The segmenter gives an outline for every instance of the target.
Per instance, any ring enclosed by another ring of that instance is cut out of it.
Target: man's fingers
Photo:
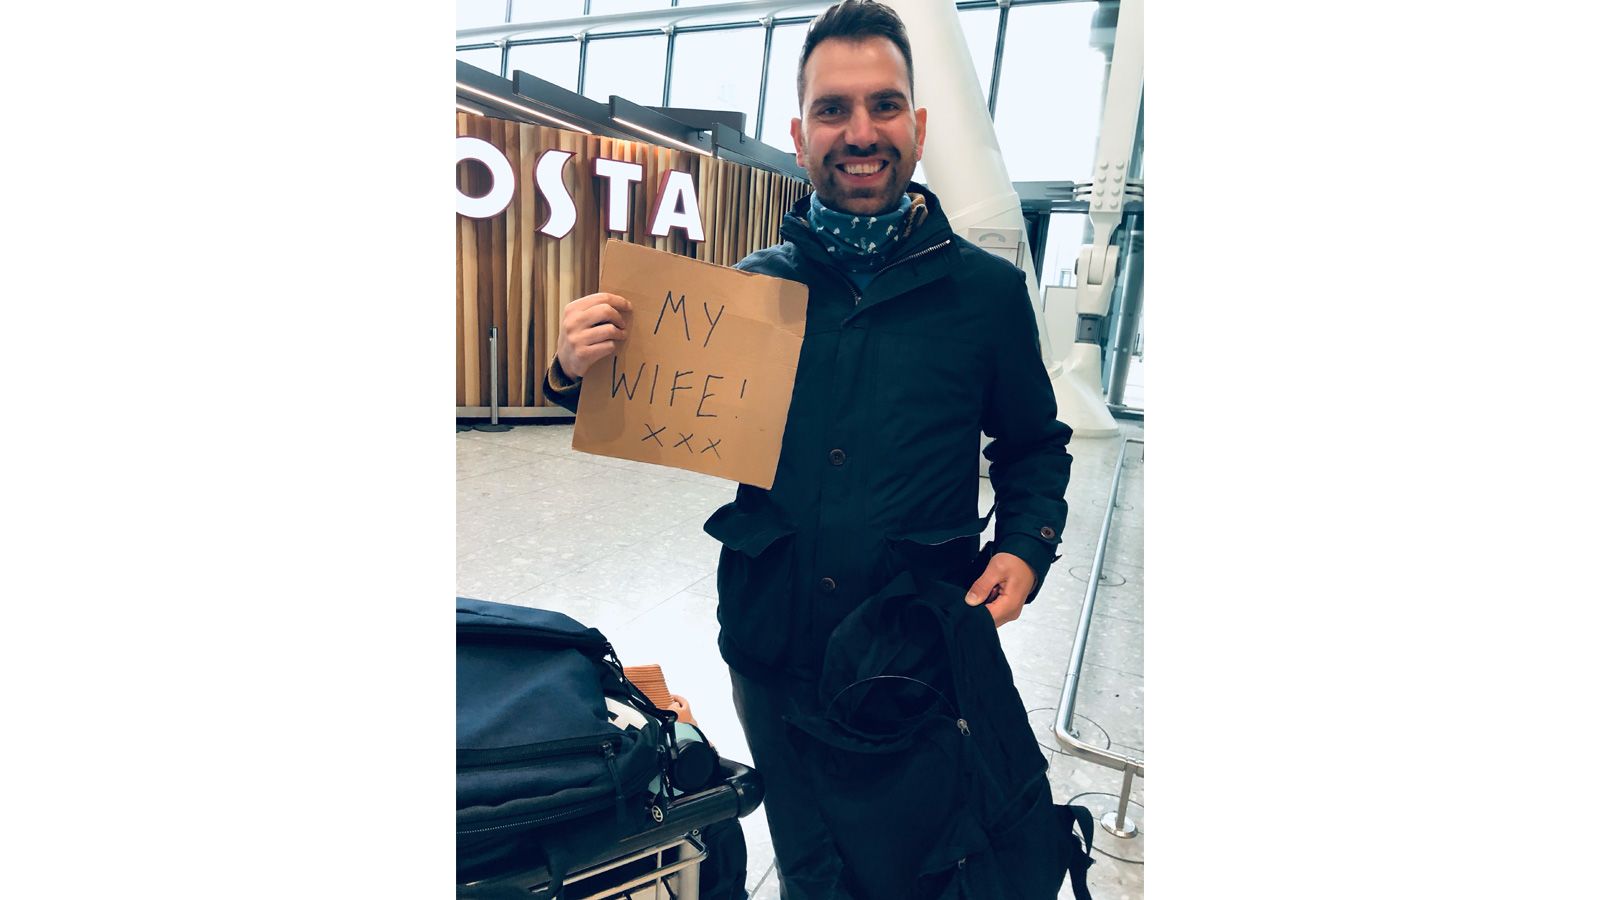
[[[1002,585],[1000,593],[987,607],[997,627],[1020,618],[1021,609],[1026,598],[1014,585]]]
[[[593,325],[608,322],[616,324],[620,326],[625,325],[625,319],[622,311],[617,307],[610,304],[598,304],[581,311],[576,319],[583,325]]]
[[[600,305],[609,305],[625,312],[631,312],[631,304],[627,299],[615,294],[603,292],[597,292],[578,299],[567,306],[568,311],[582,311]]]
[[[576,346],[589,346],[608,341],[621,341],[626,340],[626,330],[609,322],[600,325],[584,329],[576,333],[571,342]]]
[[[994,603],[990,604],[991,608],[1000,611],[996,617],[997,626],[1019,619],[1026,596],[1016,585],[1008,585],[1003,590],[1001,595]]]
[[[608,355],[616,350],[616,341],[606,341],[595,344],[589,344],[576,348],[576,353],[579,358],[587,363],[591,363]]]
[[[1000,576],[991,570],[986,570],[970,588],[965,597],[965,602],[970,606],[982,605],[988,601],[993,590],[1000,582]]]

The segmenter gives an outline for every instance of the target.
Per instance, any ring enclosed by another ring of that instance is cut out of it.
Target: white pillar
[[[1054,387],[1058,418],[1084,438],[1118,434],[1118,425],[1107,409],[1101,390],[1097,348],[1092,369],[1084,363],[1085,351],[1073,344],[1074,334],[1051,335],[1043,318],[1043,306],[1017,194],[1013,189],[954,4],[937,0],[885,0],[904,20],[914,59],[914,103],[928,110],[928,137],[921,162],[929,187],[937,194],[955,233],[975,242],[982,231],[996,228],[1015,229],[1020,243],[1019,267],[1023,270],[1039,328],[1042,352]]]

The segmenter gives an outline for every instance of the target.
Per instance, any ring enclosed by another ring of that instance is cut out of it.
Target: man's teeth
[[[856,164],[848,164],[844,166],[846,172],[855,175],[862,175],[875,173],[885,164],[881,161],[876,162]]]

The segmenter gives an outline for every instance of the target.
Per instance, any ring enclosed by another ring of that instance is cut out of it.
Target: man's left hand
[[[965,599],[969,606],[982,605],[986,602],[997,627],[1019,618],[1024,604],[1037,580],[1030,566],[1019,557],[1009,553],[996,552],[982,574],[970,588]],[[999,592],[990,600],[990,596],[997,587]]]

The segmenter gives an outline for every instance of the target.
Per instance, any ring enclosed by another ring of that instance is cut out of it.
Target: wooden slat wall
[[[730,267],[751,252],[778,242],[780,218],[810,187],[803,181],[694,153],[457,112],[457,135],[478,137],[501,149],[516,171],[517,183],[511,205],[495,218],[479,220],[457,215],[456,400],[458,406],[489,405],[489,325],[499,326],[499,398],[501,406],[549,406],[538,387],[555,352],[561,312],[568,303],[598,289],[600,251],[608,237],[623,240]],[[649,215],[663,179],[673,169],[689,172],[696,185],[706,240],[698,245],[677,228],[661,239],[649,234]],[[537,190],[533,176],[540,154],[553,148],[573,153],[563,175],[578,212],[572,232],[558,240],[536,230],[550,216],[550,207]],[[636,162],[645,168],[645,180],[633,186],[629,228],[622,234],[605,230],[605,183],[591,174],[596,156]],[[487,173],[478,166],[458,166],[458,187],[475,197],[488,191]]]

